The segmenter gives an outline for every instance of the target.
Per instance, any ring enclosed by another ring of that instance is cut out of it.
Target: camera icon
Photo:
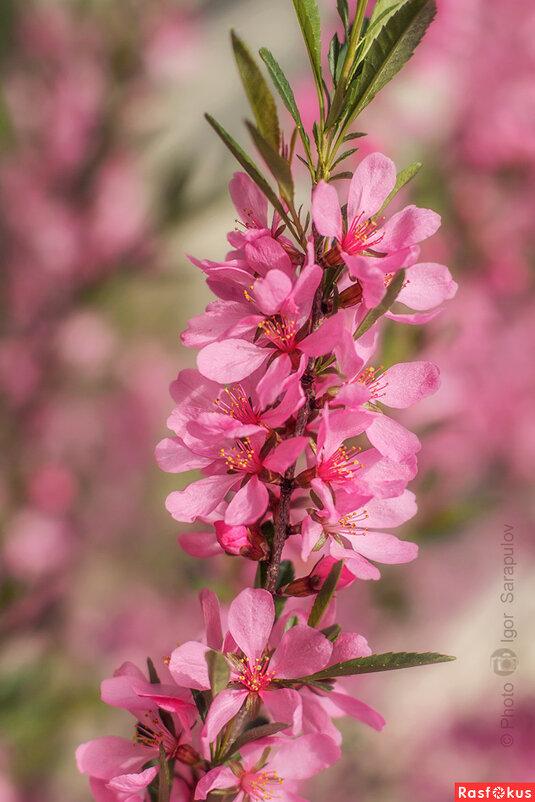
[[[492,669],[497,675],[506,676],[514,673],[518,665],[518,659],[515,653],[511,649],[503,648],[495,651],[492,655],[490,660]]]

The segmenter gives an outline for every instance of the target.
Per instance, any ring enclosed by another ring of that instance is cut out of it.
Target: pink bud
[[[227,525],[224,521],[218,521],[214,523],[217,539],[222,548],[228,553],[234,555],[240,555],[243,548],[250,548],[250,543],[248,536],[247,527],[242,525],[236,526]]]

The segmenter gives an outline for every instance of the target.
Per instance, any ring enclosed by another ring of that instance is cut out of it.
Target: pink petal
[[[262,410],[274,403],[280,394],[282,387],[282,383],[288,376],[292,370],[290,357],[286,354],[281,354],[279,357],[273,360],[258,383],[256,390]]]
[[[416,514],[417,508],[415,497],[411,491],[405,490],[402,494],[394,498],[380,499],[375,498],[366,503],[366,511],[368,515],[366,523],[370,528],[383,527],[388,528],[398,526],[406,522]]]
[[[158,773],[160,767],[151,767],[141,772],[134,774],[124,774],[116,777],[108,783],[108,787],[118,792],[125,793],[129,792],[134,795],[141,790],[147,787]]]
[[[342,314],[337,314],[327,319],[316,331],[309,335],[298,344],[301,351],[310,357],[318,357],[328,353],[333,350],[339,341],[344,327],[344,320]]]
[[[275,677],[279,679],[290,679],[307,676],[316,672],[328,665],[333,646],[323,634],[305,625],[298,625],[288,630],[283,636],[270,661],[269,670],[275,672]]]
[[[239,690],[227,689],[221,691],[215,698],[210,706],[209,712],[203,730],[203,739],[210,744],[214,741],[221,730],[239,711],[248,695],[248,690]]]
[[[208,516],[224,498],[226,494],[236,483],[240,477],[233,474],[226,474],[207,477],[192,483],[184,491],[174,491],[166,498],[166,508],[176,520],[190,523],[202,516]]]
[[[417,558],[418,553],[418,549],[417,545],[411,542],[399,540],[398,538],[390,534],[372,531],[369,531],[361,535],[344,535],[351,543],[356,551],[367,559],[386,564],[396,564],[409,562]]]
[[[402,461],[408,456],[416,453],[420,450],[421,446],[419,439],[411,432],[399,423],[384,415],[378,415],[372,423],[366,430],[366,434],[371,444],[377,448],[383,455],[397,461]]]
[[[420,311],[430,309],[454,297],[458,288],[457,283],[453,280],[450,272],[445,266],[434,263],[422,263],[413,265],[407,273],[407,279],[403,288],[398,296],[398,301],[413,309]]]
[[[215,592],[205,588],[200,591],[199,596],[205,624],[206,638],[207,645],[212,649],[220,649],[223,638],[222,631],[220,606],[218,598]]]
[[[135,714],[142,710],[146,710],[151,706],[145,701],[141,700],[135,689],[144,685],[151,686],[144,678],[140,679],[129,675],[120,675],[103,680],[101,684],[101,700],[107,704],[125,709]]]
[[[440,376],[438,367],[431,362],[421,362],[399,363],[387,369],[382,378],[388,383],[381,398],[381,403],[394,408],[406,408],[416,403],[420,400],[436,392],[440,385]]]
[[[161,469],[167,472],[178,473],[197,469],[205,467],[210,464],[213,460],[207,457],[197,455],[184,446],[178,437],[163,439],[157,446],[155,452],[156,461]]]
[[[386,292],[384,271],[379,265],[373,264],[371,260],[359,255],[350,255],[344,254],[344,260],[350,274],[354,278],[358,279],[362,283],[363,300],[367,308],[372,308],[378,305],[383,298]]]
[[[209,690],[210,684],[205,656],[209,650],[207,645],[194,641],[189,641],[178,647],[172,652],[169,665],[169,669],[172,677],[179,686],[199,690]]]
[[[230,769],[224,766],[219,766],[207,772],[199,781],[196,786],[194,798],[204,800],[211,790],[220,789],[232,788],[237,786],[239,782],[237,778]]]
[[[229,185],[229,189],[231,197],[238,213],[245,224],[252,224],[258,228],[267,228],[267,212],[268,206],[266,198],[249,176],[242,172],[236,172],[233,177]]]
[[[375,152],[364,158],[355,171],[350,183],[348,198],[348,221],[351,221],[362,212],[364,221],[374,216],[379,210],[388,196],[395,186],[397,174],[395,164],[383,154]]]
[[[272,594],[262,589],[245,588],[234,600],[230,606],[228,620],[228,628],[236,643],[246,656],[252,659],[260,657],[269,640],[274,620],[275,614]]]
[[[312,215],[312,219],[319,233],[323,236],[335,238],[341,241],[342,237],[342,217],[337,193],[334,187],[322,180],[319,183],[313,193],[311,209]]]
[[[276,271],[280,277],[283,274],[286,279],[284,285],[287,289],[287,295],[291,290],[291,281],[288,286],[288,277],[295,273],[293,266],[289,257],[281,244],[270,236],[259,237],[245,245],[245,254],[247,262],[254,272],[269,279],[271,271]]]
[[[222,554],[222,549],[216,537],[215,532],[211,532],[191,532],[182,534],[178,538],[179,545],[188,555],[198,558],[206,558]]]
[[[225,523],[232,525],[239,525],[253,523],[259,519],[266,511],[269,499],[269,495],[265,484],[259,480],[257,476],[253,475],[249,481],[239,490],[229,504],[225,513]]]
[[[294,417],[305,402],[305,397],[300,380],[292,377],[289,381],[289,386],[280,404],[262,415],[262,421],[267,425],[276,428],[287,422],[288,419]],[[276,362],[283,361],[280,357],[274,361]]]
[[[402,314],[395,313],[390,311],[385,313],[385,317],[398,322],[406,323],[412,325],[419,325],[430,321],[436,317],[442,311],[442,307],[426,313]]]
[[[335,641],[330,661],[330,665],[356,658],[372,655],[372,651],[368,644],[367,640],[362,636],[356,633],[342,632]]]
[[[352,697],[344,691],[343,692],[339,689],[329,694],[329,700],[345,713],[367,724],[376,730],[381,731],[386,722],[380,714],[372,708],[364,703]]]
[[[259,308],[265,315],[273,315],[278,313],[283,302],[291,292],[293,287],[292,283],[289,277],[279,270],[271,269],[264,278],[257,279],[253,286],[253,291],[254,297]]]
[[[270,470],[283,474],[290,466],[294,464],[308,443],[308,437],[301,436],[289,438],[280,443],[274,450],[263,462],[264,466]]]
[[[433,235],[439,229],[441,222],[440,215],[431,210],[419,208],[410,204],[387,221],[383,228],[384,236],[380,244],[381,249],[385,251],[396,251],[418,243]]]
[[[333,740],[326,736],[316,733],[312,733],[298,738],[285,744],[270,761],[270,768],[274,769],[280,777],[290,779],[306,779],[335,763],[340,758],[340,750]]]
[[[197,364],[201,373],[208,378],[223,384],[235,382],[243,380],[263,364],[271,354],[271,350],[265,349],[247,341],[239,339],[229,339],[212,343],[203,348],[198,355]]]
[[[275,691],[263,691],[261,695],[264,703],[274,722],[287,723],[291,729],[291,734],[296,735],[300,733],[302,729],[302,703],[300,694],[296,690],[288,688],[282,688]]]
[[[129,740],[115,736],[106,736],[81,744],[76,751],[76,758],[78,769],[81,773],[89,775],[98,779],[108,780],[122,773],[141,770],[142,765],[155,756],[155,750]]]
[[[358,553],[342,547],[338,543],[332,542],[330,546],[331,555],[338,560],[343,558],[346,562],[344,567],[356,577],[363,580],[378,580],[381,575],[379,570]]]

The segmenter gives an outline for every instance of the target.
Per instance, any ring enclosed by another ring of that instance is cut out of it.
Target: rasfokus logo
[[[532,799],[535,801],[535,783],[455,783],[455,802],[465,799],[486,799],[490,800],[525,799]]]

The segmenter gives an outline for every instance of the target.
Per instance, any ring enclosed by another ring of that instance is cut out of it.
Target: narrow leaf
[[[284,629],[284,633],[295,626],[299,625],[299,620],[296,615],[293,615],[289,617],[287,621]]]
[[[206,692],[201,691],[196,689],[191,689],[193,700],[196,706],[200,716],[203,722],[205,721],[207,716],[209,705],[206,698]]]
[[[255,144],[271,172],[277,181],[281,195],[288,204],[292,204],[294,191],[293,179],[290,166],[287,160],[271,147],[270,143],[265,139],[257,128],[246,120],[247,127]]]
[[[342,153],[335,161],[332,165],[332,169],[333,169],[346,158],[358,151],[359,148],[355,147],[348,150]]]
[[[367,132],[353,132],[355,133],[350,133],[344,136],[343,139],[344,142],[359,138],[366,136],[367,136]]]
[[[391,193],[387,197],[378,213],[379,214],[383,211],[399,191],[404,186],[415,176],[420,169],[422,165],[420,162],[415,162],[405,168],[397,174],[397,178],[395,186]]]
[[[170,798],[171,784],[172,779],[171,776],[165,750],[162,744],[160,744],[159,751],[159,757],[160,771],[158,775],[159,787],[158,802],[169,802]]]
[[[303,131],[303,126],[299,110],[296,103],[293,91],[284,73],[270,51],[263,47],[259,52],[261,57],[265,64],[272,80],[284,104],[299,128]]]
[[[225,762],[230,756],[237,752],[247,744],[260,739],[277,733],[288,728],[291,724],[276,722],[255,727],[244,731],[232,744],[220,760],[221,763]]]
[[[244,88],[255,117],[258,129],[263,137],[277,153],[280,145],[280,129],[275,101],[261,72],[250,52],[242,40],[232,30],[231,35],[234,53]]]
[[[334,86],[336,86],[337,76],[337,68],[338,60],[340,52],[340,44],[337,33],[335,33],[330,43],[328,54],[328,59],[329,67],[333,81]]]
[[[436,14],[436,0],[410,0],[396,11],[388,20],[372,43],[364,61],[362,72],[353,82],[350,94],[351,105],[348,118],[352,120],[366,107],[380,90],[393,78],[410,58]]]
[[[401,290],[405,279],[405,270],[400,270],[394,276],[382,300],[379,305],[370,310],[357,329],[354,335],[355,340],[364,334],[384,313],[388,311],[395,301]]]
[[[149,677],[151,684],[156,684],[160,683],[160,679],[157,672],[153,662],[151,658],[147,656],[147,665]]]
[[[227,687],[230,677],[230,667],[224,656],[219,652],[212,650],[206,653],[205,657],[208,668],[208,673],[213,697],[215,698],[219,692],[223,690]]]
[[[343,171],[330,176],[329,180],[332,182],[333,181],[343,179],[350,179],[353,177],[353,173],[349,171]]]
[[[332,567],[316,597],[308,619],[308,625],[312,627],[317,627],[320,622],[327,607],[332,598],[337,586],[342,570],[344,561],[339,559]]]
[[[321,630],[322,634],[324,634],[327,639],[333,642],[336,641],[341,632],[341,628],[340,624],[334,624]]]
[[[210,125],[211,125],[230,151],[278,212],[293,231],[290,221],[279,199],[267,181],[254,163],[227,131],[210,115],[206,114],[205,116]]]
[[[321,680],[335,677],[386,671],[452,661],[455,657],[436,653],[389,653],[353,659],[331,666],[304,679]]]
[[[289,560],[286,559],[281,561],[279,568],[279,571],[277,583],[277,590],[293,581],[295,577],[295,573],[293,563]]]
[[[344,26],[345,31],[347,36],[349,29],[349,15],[348,0],[337,0],[337,10],[340,17]]]
[[[303,35],[317,84],[321,86],[321,25],[319,12],[315,0],[293,0],[294,6]]]

